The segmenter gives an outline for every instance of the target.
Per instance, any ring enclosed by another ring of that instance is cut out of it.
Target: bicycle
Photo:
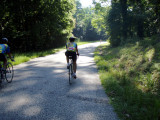
[[[8,83],[11,83],[13,79],[14,73],[13,66],[11,62],[7,62],[6,70],[3,69],[3,65],[1,61],[0,68],[0,86],[5,79]]]
[[[72,84],[71,81],[72,78],[76,79],[76,76],[75,78],[71,75],[73,75],[73,63],[72,56],[69,56],[69,67],[68,71],[69,77],[69,84],[71,85]],[[78,53],[77,55],[79,55]]]

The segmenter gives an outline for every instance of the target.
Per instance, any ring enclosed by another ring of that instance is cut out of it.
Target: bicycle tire
[[[13,65],[9,62],[8,61],[7,66],[5,76],[7,82],[10,83],[12,82],[14,74]]]
[[[69,68],[69,84],[71,84],[71,67],[72,67],[70,63]]]
[[[3,79],[3,75],[4,74],[0,73],[0,86],[1,86]]]

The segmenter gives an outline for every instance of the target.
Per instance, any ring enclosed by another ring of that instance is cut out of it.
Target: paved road
[[[77,79],[73,80],[73,84],[71,85],[68,84],[68,77],[65,58],[64,51],[59,52],[55,54],[44,57],[37,58],[25,63],[15,66],[15,75],[14,80],[11,84],[4,83],[0,90],[0,120],[116,120],[118,119],[112,108],[108,103],[108,99],[100,83],[99,76],[98,77],[96,66],[93,60],[93,52],[95,48],[100,43],[93,43],[79,46],[80,56],[78,59],[78,64]]]

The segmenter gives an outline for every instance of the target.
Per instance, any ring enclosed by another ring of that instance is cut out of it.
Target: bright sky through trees
[[[93,6],[92,2],[94,1],[92,0],[80,0],[81,3],[83,8],[86,7]],[[107,5],[106,4],[109,5],[112,3],[110,1],[112,0],[107,0],[109,1],[105,4],[103,4],[103,5]],[[99,2],[99,0],[96,0],[96,2]]]
[[[80,0],[81,3],[83,8],[86,7],[92,6],[92,0]],[[100,0],[95,0],[98,1]]]

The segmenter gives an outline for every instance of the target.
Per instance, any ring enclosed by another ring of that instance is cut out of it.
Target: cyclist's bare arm
[[[9,57],[12,61],[14,60],[11,55],[11,53],[7,53]]]
[[[77,46],[76,49],[77,55],[79,55]]]

